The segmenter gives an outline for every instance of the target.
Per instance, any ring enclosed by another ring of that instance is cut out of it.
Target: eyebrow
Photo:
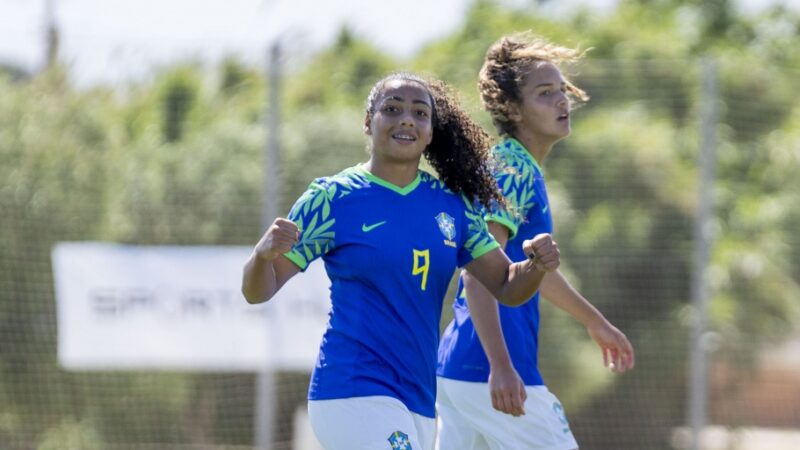
[[[402,102],[405,100],[402,97],[395,95],[386,98],[385,100],[394,100]],[[431,106],[429,103],[423,100],[413,100],[412,103],[417,104],[421,104],[426,106],[430,108]]]
[[[546,83],[542,83],[537,85],[535,88],[545,87],[547,86],[551,86],[555,83],[551,83],[547,82]],[[563,82],[563,81],[558,84],[560,85],[566,85],[566,82]]]

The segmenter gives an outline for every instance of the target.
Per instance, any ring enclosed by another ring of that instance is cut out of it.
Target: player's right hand
[[[286,253],[297,243],[299,239],[300,231],[296,224],[289,220],[284,218],[276,218],[256,245],[255,252],[259,258],[269,261],[276,259],[280,255]]]
[[[524,405],[527,395],[523,381],[512,365],[502,367],[491,367],[489,378],[488,380],[492,403],[493,408],[501,412],[517,417],[525,414]]]

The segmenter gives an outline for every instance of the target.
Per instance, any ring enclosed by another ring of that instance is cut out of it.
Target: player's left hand
[[[601,324],[587,327],[587,331],[592,338],[600,347],[603,354],[604,365],[609,368],[612,372],[621,373],[633,368],[635,364],[635,359],[634,348],[624,333],[623,333],[608,321],[604,320]]]
[[[552,272],[559,268],[560,262],[560,252],[557,244],[553,239],[551,235],[547,233],[537,234],[533,239],[523,241],[523,251],[533,263],[534,268],[539,271],[546,272]]]

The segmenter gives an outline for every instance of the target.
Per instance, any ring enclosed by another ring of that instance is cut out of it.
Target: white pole
[[[711,251],[714,239],[713,232],[714,186],[716,159],[716,128],[718,120],[718,100],[717,69],[714,60],[710,58],[703,58],[701,62],[702,85],[700,99],[700,125],[701,139],[698,165],[698,201],[694,231],[694,253],[692,285],[692,318],[691,327],[688,402],[688,420],[691,432],[690,450],[702,450],[701,442],[702,432],[707,425],[708,405],[708,383],[709,361],[713,334],[708,330],[710,294],[708,277]]]
[[[281,193],[280,182],[279,134],[280,112],[280,62],[281,52],[280,45],[277,41],[271,48],[268,60],[268,97],[267,120],[267,142],[265,147],[264,170],[265,179],[264,183],[265,189],[262,216],[262,233],[278,215]],[[256,448],[263,450],[268,450],[271,445],[274,422],[274,406],[276,393],[274,371],[270,363],[257,376],[256,395],[255,440]],[[265,321],[264,326],[274,328],[269,321],[269,316],[265,314]]]

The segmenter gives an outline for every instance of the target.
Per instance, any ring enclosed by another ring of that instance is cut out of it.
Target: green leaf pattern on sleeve
[[[495,177],[508,204],[508,208],[495,208],[485,219],[492,220],[502,223],[510,228],[512,238],[516,234],[518,227],[522,224],[527,213],[536,203],[535,173],[525,167],[530,164],[526,150],[513,141],[510,146],[505,145],[510,141],[505,141],[492,149],[498,160],[502,161],[495,172]]]
[[[285,256],[304,270],[310,262],[332,250],[335,246],[335,232],[333,228],[336,221],[332,213],[332,204],[337,200],[349,194],[356,185],[355,181],[356,173],[345,171],[335,176],[325,179],[319,179],[312,183],[307,190],[298,200],[289,214],[289,219],[296,223],[300,231],[300,240]]]
[[[465,216],[467,220],[467,238],[464,245],[466,249],[473,258],[477,258],[499,246],[499,245],[488,230],[488,226],[483,217],[483,207],[476,208],[472,202],[462,196],[462,198],[467,207],[465,209]]]

